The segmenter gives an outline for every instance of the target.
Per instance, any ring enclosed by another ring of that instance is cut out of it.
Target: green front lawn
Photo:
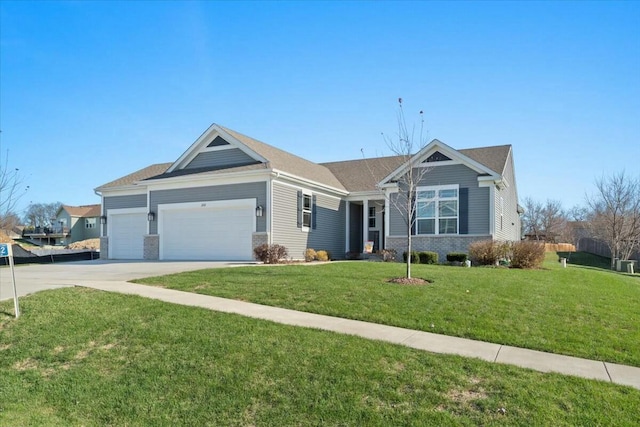
[[[0,426],[45,426],[176,426],[210,426],[413,425],[569,425],[639,425],[640,390],[607,383],[538,372],[461,357],[437,355],[398,346],[332,333],[288,326],[137,297],[77,288],[67,288],[21,297],[22,316],[17,321],[7,314],[12,311],[12,301],[0,301]],[[312,275],[324,270],[312,267],[301,271]],[[288,267],[265,269],[285,273]]]
[[[563,270],[553,254],[541,270],[524,270],[474,267],[470,269],[459,267],[420,265],[413,266],[413,276],[432,280],[428,286],[411,286],[388,284],[387,279],[404,275],[404,265],[391,263],[345,262],[315,265],[262,266],[205,270],[140,280],[136,282],[193,292],[329,315],[379,323],[617,363],[640,366],[640,278],[602,270],[572,265]]]

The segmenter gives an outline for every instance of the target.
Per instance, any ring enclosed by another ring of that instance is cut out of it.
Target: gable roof
[[[377,189],[380,182],[402,169],[403,165],[409,161],[407,156],[393,156],[323,163],[315,163],[220,125],[212,124],[184,154],[176,162],[155,164],[147,167],[98,187],[96,191],[119,187],[134,185],[141,181],[150,181],[189,175],[192,176],[215,175],[263,169],[270,169],[347,192],[373,191]],[[456,150],[435,139],[410,159],[415,159],[437,149],[455,160],[461,160],[487,174],[500,176],[504,171],[512,145],[505,145]],[[187,159],[219,137],[229,142],[261,161],[261,163],[220,168],[216,167],[193,168],[185,169],[179,167]]]
[[[271,169],[275,169],[282,172],[323,184],[342,190],[346,190],[342,182],[336,178],[332,172],[326,167],[321,164],[314,163],[310,161],[252,138],[227,128],[219,126],[219,128],[267,160],[267,167]]]
[[[394,156],[325,163],[321,164],[328,168],[342,183],[349,192],[370,191],[376,190],[379,183],[385,179],[388,175],[402,167],[404,163],[408,162],[409,156]],[[456,150],[457,152],[479,163],[499,175],[504,171],[511,146],[507,145]]]
[[[403,174],[410,167],[418,166],[421,163],[425,162],[432,154],[437,153],[439,157],[445,157],[457,162],[460,162],[480,174],[497,179],[501,179],[511,147],[510,145],[491,147],[485,147],[477,149],[456,150],[444,143],[434,138],[430,143],[425,146],[402,165],[385,177],[381,182],[388,183],[393,181]],[[491,164],[491,168],[485,162]]]
[[[502,175],[507,165],[507,160],[511,149],[511,145],[503,145],[499,146],[495,146],[466,149],[457,150],[462,154],[489,168],[491,170],[498,174]]]
[[[384,157],[324,163],[321,164],[329,169],[344,186],[349,192],[364,191],[373,191],[378,189],[377,184],[385,178],[391,171],[395,170],[403,164],[406,160],[406,156],[391,156]]]
[[[144,168],[125,176],[100,186],[95,189],[95,191],[100,191],[107,189],[125,186],[134,185],[135,183],[164,173],[173,163],[161,163],[157,164],[154,164]]]
[[[97,217],[101,215],[101,204],[94,204],[92,205],[86,205],[76,206],[62,205],[58,212],[58,215],[61,210],[65,210],[70,216],[77,217]]]

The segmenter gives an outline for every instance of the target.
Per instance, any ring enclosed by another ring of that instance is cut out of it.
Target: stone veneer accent
[[[100,237],[100,259],[108,259],[109,254],[108,253],[108,246],[109,238],[107,237]]]
[[[154,234],[152,235],[144,235],[143,252],[143,260],[159,260],[159,235]]]
[[[439,236],[412,236],[412,250],[417,251],[430,251],[438,253],[439,262],[446,262],[446,254],[453,252],[459,252],[468,253],[468,248],[471,243],[484,240],[491,239],[491,236],[473,236],[451,235],[443,235]],[[402,255],[406,248],[406,237],[386,237],[386,249],[395,249],[397,253],[397,259],[402,260]]]
[[[268,244],[269,242],[269,233],[265,232],[254,232],[252,235],[252,256],[253,254],[253,248],[255,248],[263,244]]]

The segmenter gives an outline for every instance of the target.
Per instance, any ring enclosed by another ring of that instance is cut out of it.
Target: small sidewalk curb
[[[632,387],[640,390],[640,368],[527,349],[403,328],[306,312],[217,297],[126,282],[114,282],[102,281],[76,285],[104,291],[136,295],[182,305],[198,307],[220,312],[231,313],[293,326],[305,327],[356,336],[363,338],[397,344],[416,349],[435,353],[477,358],[489,362],[512,365],[545,373],[550,372],[613,383]]]

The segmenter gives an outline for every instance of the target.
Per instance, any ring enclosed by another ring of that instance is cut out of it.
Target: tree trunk
[[[411,277],[411,253],[412,249],[411,228],[411,221],[409,221],[408,227],[408,231],[407,235],[408,239],[407,246],[407,258],[406,273],[406,277],[410,279]]]

